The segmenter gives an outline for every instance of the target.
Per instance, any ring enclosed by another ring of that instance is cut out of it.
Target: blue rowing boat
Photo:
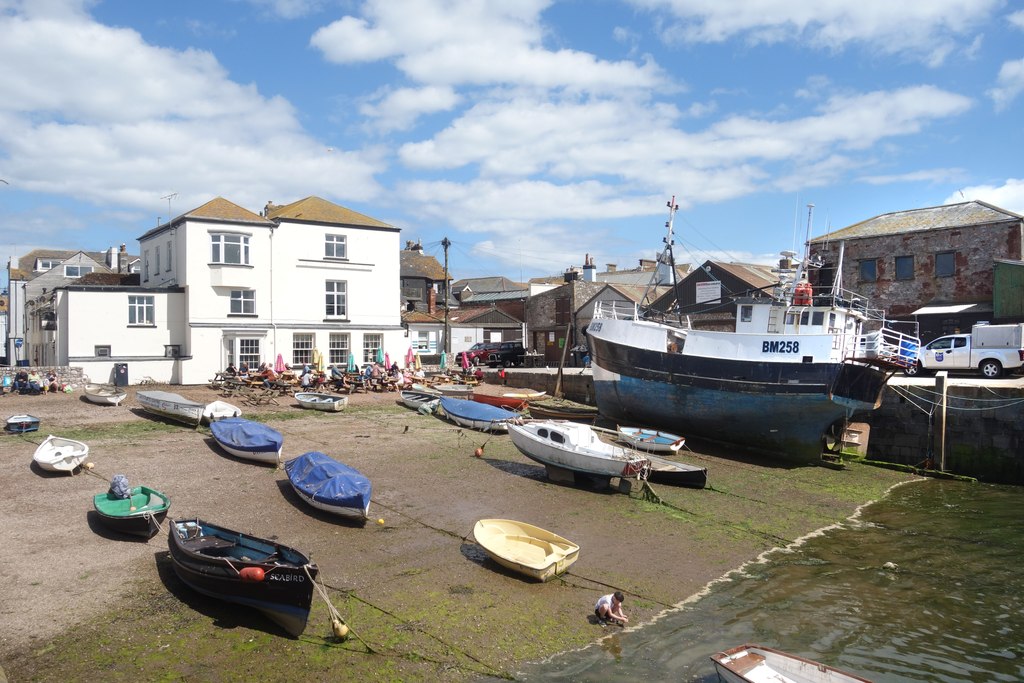
[[[280,432],[264,424],[239,417],[232,417],[215,421],[210,424],[211,433],[221,448],[234,456],[265,463],[280,463],[283,441],[283,437]]]
[[[520,413],[504,408],[472,400],[441,396],[440,405],[446,416],[458,425],[482,431],[508,431],[508,422],[520,421],[521,417]]]
[[[371,481],[357,470],[339,462],[324,453],[313,451],[304,454],[285,463],[285,468],[291,485],[300,498],[315,508],[338,515],[365,521],[368,517],[372,491]]]

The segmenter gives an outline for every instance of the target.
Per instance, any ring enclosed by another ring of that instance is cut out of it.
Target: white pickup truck
[[[909,375],[940,370],[961,371],[978,371],[987,378],[997,378],[1007,371],[1017,371],[1024,365],[1024,323],[1004,325],[974,325],[970,334],[957,334],[940,337],[921,348],[918,365],[909,367],[904,371]]]

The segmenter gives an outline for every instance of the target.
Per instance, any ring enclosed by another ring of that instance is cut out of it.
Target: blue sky
[[[102,250],[124,242],[136,252],[138,235],[219,195],[254,211],[314,194],[395,225],[441,260],[441,238],[451,239],[450,268],[456,278],[500,274],[518,280],[581,266],[585,255],[626,268],[657,254],[665,233],[666,201],[676,195],[676,258],[696,263],[709,259],[769,262],[803,242],[813,202],[812,236],[884,213],[976,199],[1024,214],[1024,3],[995,0],[815,0],[464,0],[215,0],[170,3],[72,0],[0,0],[0,200],[0,258],[39,248]]]

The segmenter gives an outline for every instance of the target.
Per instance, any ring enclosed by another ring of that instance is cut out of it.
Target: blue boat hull
[[[709,359],[635,348],[591,336],[596,401],[601,414],[610,419],[653,426],[674,432],[738,446],[753,452],[803,461],[819,461],[825,436],[856,412],[868,411],[877,406],[887,375],[870,366],[836,363],[776,363]]]

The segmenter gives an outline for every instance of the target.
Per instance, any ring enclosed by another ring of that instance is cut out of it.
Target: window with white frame
[[[346,333],[330,333],[329,346],[328,363],[336,365],[347,366],[348,358],[350,351],[350,335]]]
[[[414,340],[414,349],[418,351],[429,352],[430,346],[430,335],[429,331],[417,331]]]
[[[261,362],[260,357],[261,352],[260,345],[260,339],[252,338],[240,338],[238,341],[238,358],[239,366],[244,363],[255,372]]]
[[[345,317],[347,314],[347,283],[344,281],[326,281],[326,308],[325,313],[327,317]]]
[[[47,271],[57,266],[61,261],[54,259],[41,259],[37,261],[38,265],[36,269],[37,272],[42,272]]]
[[[347,236],[343,235],[335,235],[327,234],[325,241],[325,258],[343,259],[347,259]]]
[[[154,325],[154,296],[129,296],[128,319],[128,325],[147,326]]]
[[[67,278],[77,278],[94,271],[93,266],[69,265],[64,265],[64,276]]]
[[[363,337],[363,357],[362,362],[365,363],[376,361],[378,349],[382,348],[383,342],[383,334],[365,334]]]
[[[314,347],[314,335],[311,333],[293,333],[292,363],[296,365],[308,364],[312,362],[312,351]]]
[[[230,314],[239,315],[255,315],[255,290],[231,290]]]
[[[250,264],[250,239],[249,235],[226,233],[212,233],[211,238],[211,262],[219,264],[246,265]]]

